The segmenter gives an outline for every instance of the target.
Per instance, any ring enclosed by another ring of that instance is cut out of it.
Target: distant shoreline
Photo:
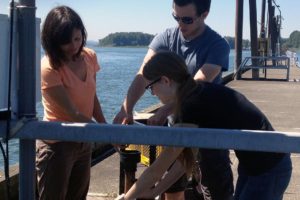
[[[90,47],[105,48],[148,48],[148,46],[100,46],[99,44],[95,44],[96,42],[94,43],[87,43],[86,45]],[[300,48],[296,49],[294,48],[290,48],[286,50],[289,50],[293,52],[295,52],[300,55]],[[243,51],[251,51],[251,49],[245,49],[244,47]],[[235,48],[230,48],[230,50],[235,50]]]
[[[98,45],[95,47],[104,48],[148,48],[148,46],[102,46]]]

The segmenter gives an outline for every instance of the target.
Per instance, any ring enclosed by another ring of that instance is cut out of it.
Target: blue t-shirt
[[[222,71],[228,71],[230,48],[226,40],[208,26],[206,26],[205,30],[201,35],[197,37],[192,40],[188,41],[183,37],[178,27],[170,28],[163,32],[155,36],[155,37],[150,44],[149,47],[156,52],[163,50],[171,51],[176,53],[184,58],[188,68],[189,73],[194,76],[201,67],[205,64],[211,64],[218,65],[222,67],[220,74],[215,78],[214,83],[221,83]]]

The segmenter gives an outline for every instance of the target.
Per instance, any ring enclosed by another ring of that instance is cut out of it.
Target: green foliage
[[[243,49],[250,49],[251,45],[250,40],[244,40],[243,39],[242,44]]]
[[[154,35],[149,34],[140,32],[119,32],[115,33],[112,33],[107,36],[104,38],[99,40],[99,46],[131,46],[148,46],[149,44],[152,40],[154,36]],[[282,47],[285,49],[300,49],[300,31],[295,31],[291,33],[290,37],[286,39],[282,38]],[[226,39],[231,49],[235,49],[235,39],[236,38],[228,36],[223,37]],[[250,41],[248,40],[243,40],[242,45],[244,50],[245,49],[250,49]]]
[[[287,39],[284,39],[283,42],[283,47],[287,49],[300,49],[300,31],[294,31],[289,35],[291,36]]]
[[[235,38],[234,37],[226,36],[224,37],[225,39],[228,43],[230,47],[230,49],[234,49],[235,47]]]
[[[110,34],[104,38],[99,40],[99,46],[146,46],[150,43],[154,36],[154,35],[144,33],[140,32],[116,32],[118,33],[114,33]]]
[[[233,37],[227,36],[223,37],[226,39],[230,47],[230,49],[234,49],[235,47],[235,38]],[[248,40],[243,40],[242,43],[243,49],[249,49],[250,47],[250,41]]]

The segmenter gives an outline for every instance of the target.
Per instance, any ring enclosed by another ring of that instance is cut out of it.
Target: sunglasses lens
[[[180,21],[180,18],[174,15],[173,14],[173,18],[178,22]]]
[[[174,14],[172,14],[173,18],[178,22],[180,22],[180,21],[185,24],[192,24],[194,21],[195,20],[191,17],[179,17]]]
[[[181,20],[184,24],[192,24],[193,23],[193,19],[190,17],[182,17]]]

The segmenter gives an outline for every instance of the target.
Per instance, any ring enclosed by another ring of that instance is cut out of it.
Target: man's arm
[[[148,51],[140,68],[129,88],[127,94],[123,103],[121,109],[118,114],[114,117],[113,123],[124,124],[128,124],[133,123],[133,116],[132,112],[135,105],[140,98],[144,93],[146,84],[144,79],[142,73],[145,63],[147,63],[154,54],[155,56],[155,51],[151,50],[153,49],[148,49]]]
[[[228,68],[229,56],[230,52],[230,48],[226,40],[224,39],[220,39],[222,40],[218,40],[218,42],[211,44],[210,48],[206,57],[205,58],[205,62],[195,75],[194,78],[196,81],[200,81],[213,82],[223,69],[225,72]]]
[[[221,71],[222,67],[218,65],[210,64],[204,64],[198,71],[195,75],[194,78],[196,81],[200,81],[213,82],[213,81],[218,75]]]

